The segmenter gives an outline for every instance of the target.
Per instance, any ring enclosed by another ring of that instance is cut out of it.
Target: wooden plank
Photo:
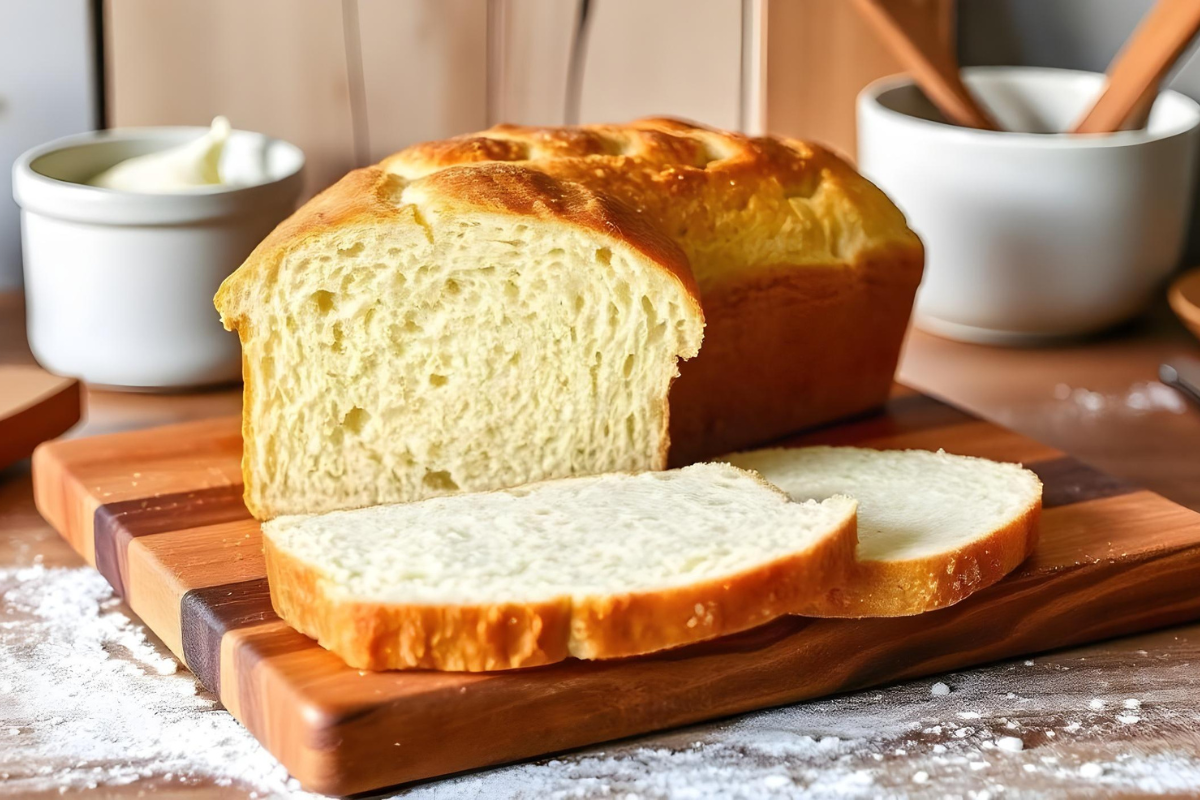
[[[131,606],[136,605],[143,620],[181,661],[186,662],[181,624],[181,606],[188,591],[253,579],[265,575],[259,526],[254,520],[247,519],[176,531],[169,536],[146,536],[130,541],[127,551],[127,599]]]
[[[357,0],[369,159],[375,161],[414,143],[480,130],[487,127],[487,0]]]
[[[765,127],[768,132],[818,141],[831,146],[853,158],[856,151],[855,101],[859,91],[873,80],[904,70],[858,15],[853,3],[842,0],[767,0],[765,27]],[[950,45],[954,40],[954,4],[952,0],[913,0],[909,5],[909,23],[932,31],[931,36]]]
[[[605,0],[592,3],[580,100],[580,122],[624,122],[641,116],[674,115],[733,130],[740,125],[742,35],[741,3],[735,0]],[[499,52],[494,56],[494,121],[557,126],[567,123],[565,105],[570,45],[577,18],[577,3],[554,0],[496,0],[501,7],[493,40]]]
[[[645,116],[672,115],[731,130],[740,128],[741,64],[741,3],[730,0],[602,0],[594,5],[580,105],[580,122],[619,122]]]
[[[114,127],[149,125],[206,125],[218,114],[226,115],[237,128],[259,131],[297,144],[307,154],[305,196],[334,182],[357,164],[343,10],[341,0],[207,0],[203,2],[174,3],[157,0],[105,0],[106,61],[109,124]]]
[[[753,631],[652,656],[608,662],[571,661],[527,671],[481,674],[418,672],[367,673],[352,669],[274,616],[265,586],[258,528],[234,499],[239,490],[237,421],[229,419],[45,445],[34,458],[38,507],[79,549],[125,591],[128,602],[238,718],[310,789],[348,794],[759,708],[899,680],[1200,617],[1200,601],[1190,577],[1200,565],[1200,515],[934,399],[898,389],[885,412],[799,436],[792,443],[869,443],[1022,459],[1043,478],[1046,489],[1041,542],[1032,557],[1011,577],[952,608],[901,620],[783,619]],[[94,519],[83,521],[79,510],[91,506]]]

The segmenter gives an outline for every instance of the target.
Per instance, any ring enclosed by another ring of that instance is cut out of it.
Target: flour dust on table
[[[1177,793],[1200,787],[1200,755],[1188,751],[1181,734],[1200,729],[1200,699],[1191,707],[1163,702],[1190,671],[1198,649],[1182,635],[1161,634],[1164,644],[1153,653],[1131,651],[1119,663],[1089,648],[764,712],[735,719],[419,785],[399,794],[406,798],[688,798],[946,796],[970,798],[1031,797],[1057,788],[1094,795]],[[309,798],[276,761],[130,618],[103,579],[91,569],[53,569],[37,566],[0,572],[0,796],[113,788],[139,781],[139,789],[216,784],[231,798]]]
[[[1184,414],[1188,407],[1183,396],[1174,389],[1156,381],[1133,382],[1125,391],[1107,393],[1061,383],[1057,384],[1053,391],[1053,399],[1060,402],[1053,411],[1060,415],[1073,415],[1090,420],[1112,415],[1137,416],[1154,413]]]
[[[148,781],[148,787],[197,783],[243,788],[260,796],[285,796],[298,787],[282,767],[159,645],[150,640],[144,627],[129,618],[104,578],[90,568],[54,569],[38,565],[0,573],[0,795],[20,796],[57,790],[68,792]]]

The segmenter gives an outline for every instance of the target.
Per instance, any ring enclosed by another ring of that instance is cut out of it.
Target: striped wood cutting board
[[[926,448],[1026,463],[1046,482],[1042,539],[1033,557],[1011,577],[950,609],[904,619],[851,621],[787,618],[739,635],[652,656],[609,662],[569,662],[525,671],[485,674],[358,672],[281,622],[271,611],[257,525],[241,503],[239,423],[231,418],[47,444],[34,455],[35,494],[40,511],[87,560],[103,573],[134,610],[243,724],[308,788],[331,793],[351,793],[541,755],[582,745],[1198,618],[1200,594],[1194,587],[1200,562],[1200,516],[1155,494],[1125,485],[1054,450],[900,387],[884,413],[798,437],[793,443],[857,444],[883,448]]]

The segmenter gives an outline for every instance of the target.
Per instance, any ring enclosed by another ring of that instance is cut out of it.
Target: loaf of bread
[[[679,470],[558,480],[515,489],[308,516],[276,518],[263,524],[267,573],[274,607],[280,616],[358,669],[423,668],[480,671],[540,665],[572,657],[602,659],[646,653],[743,630],[806,606],[840,585],[855,548],[855,501],[842,497],[795,503],[756,476],[726,465],[700,464]]]
[[[570,475],[663,468],[668,454],[676,465],[769,440],[800,428],[869,409],[886,399],[923,261],[921,245],[889,199],[837,157],[817,146],[773,138],[752,138],[668,120],[646,120],[629,125],[539,129],[500,126],[480,134],[418,145],[346,177],[284,222],[223,285],[216,299],[224,324],[241,336],[244,359],[244,466],[247,505],[258,518],[419,499],[456,491],[477,491]],[[678,359],[692,357],[669,392]]]
[[[1026,559],[1036,545],[1043,487],[1036,474],[1015,464],[920,450],[888,451],[849,447],[772,448],[731,455],[725,461],[755,471],[798,501],[846,494],[859,501],[857,561],[839,590],[820,597],[801,611],[804,615],[830,617],[883,617],[913,615],[951,605],[999,580]]]
[[[382,169],[408,180],[450,169],[468,169],[499,162],[515,164],[616,199],[683,249],[700,290],[707,326],[701,355],[680,365],[681,376],[671,390],[671,462],[679,465],[765,442],[797,430],[875,408],[887,399],[924,261],[922,245],[888,197],[833,153],[817,145],[774,137],[754,138],[669,119],[646,119],[627,125],[572,128],[533,128],[502,125],[478,134],[414,146],[382,161]]]

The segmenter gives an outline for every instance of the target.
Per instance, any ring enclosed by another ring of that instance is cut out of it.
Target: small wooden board
[[[1200,515],[1149,492],[1136,489],[1053,450],[922,395],[900,389],[883,413],[799,437],[793,443],[855,444],[883,448],[925,448],[1023,462],[1039,473],[1045,484],[1042,538],[1032,558],[1006,580],[949,609],[909,618],[876,620],[783,619],[749,632],[656,655],[610,662],[573,661],[525,671],[483,674],[416,672],[371,673],[354,670],[279,620],[270,609],[258,528],[241,503],[239,421],[229,418],[43,445],[34,457],[35,494],[40,511],[125,597],[129,604],[239,720],[308,788],[329,793],[352,793],[540,755],[674,726],[1200,618],[1195,576],[1200,568]]]
[[[82,403],[80,383],[75,379],[53,375],[34,365],[0,365],[0,469],[31,455],[38,444],[63,434],[80,419]]]

